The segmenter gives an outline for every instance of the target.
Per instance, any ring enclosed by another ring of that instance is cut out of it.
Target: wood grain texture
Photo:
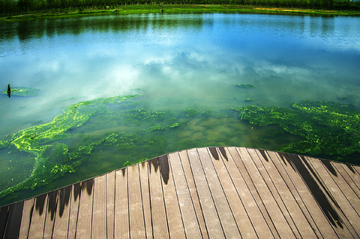
[[[124,169],[116,171],[115,176],[116,180],[114,181],[116,182],[115,187],[115,223],[114,225],[115,229],[115,233],[114,238],[129,238],[130,236],[129,225],[129,220],[128,197],[128,190],[127,173],[127,169]]]
[[[161,156],[160,159],[160,169],[167,172],[162,174],[162,180],[161,179],[164,194],[164,198],[166,210],[168,221],[170,238],[186,238],[185,235],[184,227],[180,211],[178,199],[175,189],[174,181],[173,180],[173,176],[169,164],[169,160],[167,156]]]
[[[357,166],[292,154],[255,149],[230,147],[210,147],[185,150],[165,155],[93,178],[29,199],[1,207],[0,214],[0,238],[143,238],[316,238],[360,238],[360,168]]]
[[[240,198],[238,193],[224,163],[225,161],[229,160],[227,154],[219,150],[219,148],[213,148],[213,153],[217,154],[218,160],[212,156],[212,161],[216,171],[225,194],[238,228],[241,228],[240,233],[243,238],[256,238],[257,236],[252,223],[249,216],[244,207],[244,205]],[[225,159],[223,154],[225,154]]]
[[[55,217],[57,209],[58,199],[59,201],[60,190],[58,190],[48,193],[47,206],[47,213],[45,221],[45,225],[43,238],[46,239],[52,238],[55,221],[56,217]]]
[[[281,211],[291,230],[296,238],[300,238],[301,236],[300,232],[300,228],[295,224],[294,219],[299,212],[301,216],[301,211],[294,212],[296,213],[291,213],[292,210],[296,210],[297,205],[295,203],[291,203],[293,199],[287,190],[286,185],[280,183],[284,181],[275,176],[273,177],[270,176],[264,165],[268,166],[268,169],[271,170],[272,168],[269,159],[264,151],[260,151],[252,149],[247,149],[248,152],[253,160],[254,164],[258,170],[270,192],[276,203]],[[317,237],[313,234],[312,236],[309,231],[307,232],[308,238]],[[306,222],[305,217],[304,220],[298,222]],[[306,228],[306,224],[302,225]],[[277,183],[277,186],[274,184]],[[301,224],[298,225],[301,226]]]
[[[306,209],[310,216],[307,221],[313,220],[315,224],[312,224],[314,230],[319,232],[323,238],[338,238],[338,234],[329,222],[324,213],[319,206],[317,202],[311,192],[307,186],[298,169],[294,165],[293,161],[289,157],[287,154],[277,153],[276,154],[279,160],[273,162],[277,162],[279,169],[281,166],[289,178],[300,198],[298,199],[304,204],[305,208],[304,212]],[[349,236],[349,234],[345,235],[341,235],[344,236]]]
[[[130,229],[130,234],[131,238],[145,238],[145,228],[143,210],[141,192],[140,183],[139,170],[139,166],[138,164],[131,166],[127,169],[128,174],[129,198],[129,207]]]
[[[348,230],[355,239],[360,237],[359,216],[349,201],[347,197],[351,197],[352,195],[345,196],[342,191],[334,180],[332,180],[331,176],[323,166],[320,160],[311,158],[306,156],[306,160],[310,163],[310,167],[312,167],[319,178],[322,182],[325,188],[322,188],[328,197],[330,202],[333,203],[333,208],[337,211],[344,226],[344,230]],[[341,180],[337,179],[337,183]]]
[[[166,213],[163,191],[161,183],[160,171],[159,166],[159,158],[155,158],[147,162],[149,167],[149,177],[151,209],[152,217],[153,234],[154,238],[169,238],[169,234],[168,219]]]
[[[149,166],[147,162],[143,162],[139,165],[140,181],[141,185],[142,205],[144,216],[144,220],[146,233],[146,237],[148,238],[152,238],[152,222],[151,211],[150,198],[149,177],[148,178],[149,170]]]
[[[43,195],[41,195],[35,198],[35,203],[34,208],[32,212],[32,214],[29,232],[28,237],[29,239],[34,238],[41,238],[44,236],[43,235],[46,216],[47,209],[46,211],[47,203],[47,194]]]
[[[258,203],[252,195],[252,193],[246,183],[238,167],[235,162],[234,157],[236,160],[240,160],[239,156],[235,148],[227,148],[226,150],[228,157],[228,161],[223,161],[226,167],[233,182],[239,196],[249,217],[258,238],[274,238],[267,223],[265,220],[265,218],[259,208]]]
[[[173,178],[179,206],[180,206],[181,215],[184,226],[185,233],[187,238],[201,238],[201,232],[198,220],[196,216],[195,210],[188,185],[185,176],[182,166],[180,157],[178,152],[169,155],[169,159],[171,171]]]
[[[57,238],[61,239],[62,238],[67,238],[68,234],[69,219],[70,211],[70,198],[72,190],[72,186],[68,186],[59,190],[60,192],[56,211],[54,228],[53,231],[53,238],[57,239]]]
[[[103,239],[107,238],[106,217],[106,201],[107,203],[106,196],[106,188],[107,190],[106,183],[106,175],[101,175],[103,176],[96,177],[94,180],[94,188],[93,192],[94,196],[93,201],[92,225],[91,229],[92,231],[91,236],[92,238]]]
[[[94,179],[90,179],[82,182],[81,187],[81,195],[79,203],[80,204],[79,208],[79,212],[77,225],[76,230],[76,238],[82,239],[86,239],[91,238],[92,219],[93,199],[93,185]]]
[[[29,227],[31,222],[32,213],[34,208],[34,203],[35,199],[33,198],[27,200],[25,200],[24,203],[21,221],[19,232],[19,239],[26,239],[28,236],[29,231]]]
[[[185,151],[180,151],[179,154],[184,172],[186,180],[190,193],[190,194],[194,207],[198,222],[200,226],[200,230],[202,235],[202,238],[206,239],[209,238],[208,232],[206,226],[204,217],[202,209],[200,205],[200,202],[196,186],[195,185],[194,179],[189,160],[188,153],[188,152],[184,150]]]
[[[115,203],[115,171],[111,171],[113,172],[108,173],[106,177],[106,201],[107,199],[106,208],[106,218],[107,238],[109,239],[113,239],[114,237],[114,231]]]
[[[210,190],[208,181],[207,181],[205,173],[201,163],[199,155],[196,149],[187,150],[191,167],[192,173],[198,194],[200,203],[204,217],[207,230],[210,238],[225,238],[225,234],[216,209],[214,200],[213,200],[211,191]]]
[[[68,231],[68,238],[70,239],[74,239],[76,235],[76,229],[78,220],[79,206],[80,199],[81,195],[81,184],[79,183],[75,183],[77,184],[72,185],[71,189],[70,204],[69,220]]]
[[[200,157],[201,164],[204,170],[207,181],[209,185],[211,185],[210,189],[218,214],[226,238],[241,238],[238,226],[235,221],[234,217],[227,199],[224,192],[223,188],[219,180],[218,174],[215,169],[212,161],[208,152],[206,148],[200,148],[197,150]]]

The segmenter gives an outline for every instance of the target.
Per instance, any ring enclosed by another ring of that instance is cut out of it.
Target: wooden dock
[[[0,234],[1,238],[154,238],[287,238],[360,238],[360,167],[356,166],[302,156],[248,148],[222,147],[211,147],[186,150],[165,155],[68,186],[64,188],[1,208],[0,215]]]

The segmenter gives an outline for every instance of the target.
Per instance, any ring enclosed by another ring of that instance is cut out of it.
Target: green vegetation
[[[296,104],[289,108],[248,106],[214,112],[209,110],[201,113],[193,109],[165,111],[160,112],[143,109],[138,95],[130,95],[98,99],[76,103],[68,107],[50,122],[19,131],[0,143],[0,148],[5,153],[9,152],[26,154],[30,164],[34,163],[33,169],[28,178],[15,185],[11,185],[0,192],[0,199],[16,197],[14,192],[37,188],[51,183],[60,177],[70,178],[75,175],[68,183],[74,183],[82,177],[78,175],[81,170],[87,170],[90,164],[97,169],[98,174],[146,160],[167,153],[188,148],[201,147],[212,145],[225,146],[239,146],[265,148],[272,150],[277,149],[282,144],[281,151],[306,154],[335,156],[342,160],[348,155],[360,152],[360,113],[354,106],[330,102],[314,102],[306,101]],[[254,125],[268,127],[249,127],[238,119],[242,119]],[[271,140],[277,141],[272,145]],[[251,140],[247,137],[251,133]],[[289,138],[289,134],[295,135]]]
[[[252,98],[248,98],[244,101],[246,102],[250,102],[255,100]]]
[[[184,112],[186,116],[187,117],[191,117],[197,114],[199,112],[196,110],[192,109],[188,109],[184,111]]]
[[[123,167],[125,167],[139,163],[143,162],[150,159],[146,158],[145,159],[141,159],[135,162],[133,162],[127,161],[123,163]]]
[[[11,96],[35,96],[39,95],[39,90],[37,89],[22,87],[15,87],[11,88]],[[0,93],[6,95],[7,95],[7,90],[5,90]]]
[[[254,88],[254,86],[250,84],[237,84],[236,86],[240,88]]]
[[[69,17],[75,17],[93,15],[127,14],[160,13],[163,8],[165,13],[195,13],[222,12],[245,13],[305,14],[326,15],[360,15],[360,1],[336,0],[258,0],[221,0],[207,1],[199,0],[195,1],[175,0],[156,1],[138,0],[134,1],[130,0],[110,0],[106,1],[88,0],[74,0],[70,1],[66,0],[0,0],[0,22],[10,22],[14,21],[27,20]]]
[[[12,135],[10,140],[0,141],[0,148],[7,147],[28,153],[37,159],[30,177],[15,186],[0,192],[0,198],[21,189],[33,189],[38,186],[45,185],[57,178],[62,176],[66,173],[73,173],[81,163],[83,155],[88,155],[93,151],[94,147],[105,142],[115,143],[118,139],[113,138],[120,136],[117,134],[113,134],[84,146],[79,146],[70,150],[67,145],[59,142],[59,141],[70,138],[69,130],[79,127],[88,122],[90,118],[96,114],[102,114],[111,111],[105,106],[108,104],[123,104],[131,102],[131,99],[138,97],[138,95],[132,95],[128,96],[119,96],[108,98],[102,98],[90,101],[81,102],[70,106],[65,109],[63,113],[57,116],[49,123],[31,127],[20,131]],[[56,158],[63,158],[61,165],[55,161]],[[127,146],[131,140],[127,138]]]
[[[237,108],[234,110],[240,112],[239,117],[243,120],[247,120],[251,124],[259,126],[274,125],[278,125],[284,131],[294,135],[301,136],[303,140],[288,145],[280,149],[280,151],[315,155],[349,155],[355,153],[360,153],[360,112],[356,110],[354,106],[332,102],[322,102],[302,101],[304,102],[292,104],[292,108],[268,107],[259,107],[254,105]]]

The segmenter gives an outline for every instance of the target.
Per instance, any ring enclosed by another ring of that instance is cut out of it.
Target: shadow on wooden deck
[[[185,150],[165,155],[102,175],[17,203],[2,207],[0,213],[0,238],[164,238],[325,238],[360,238],[360,168],[356,166],[291,154],[248,148],[222,147],[211,147]]]

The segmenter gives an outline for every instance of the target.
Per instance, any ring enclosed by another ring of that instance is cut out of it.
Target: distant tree
[[[17,3],[17,7],[18,7],[20,11],[25,12],[31,10],[32,4],[32,0],[19,0]]]

